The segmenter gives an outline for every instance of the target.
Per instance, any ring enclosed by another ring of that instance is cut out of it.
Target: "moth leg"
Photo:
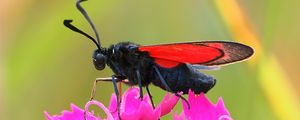
[[[143,97],[143,93],[142,84],[140,73],[139,70],[136,70],[136,72],[138,83],[140,90],[140,98],[142,101]]]
[[[119,82],[118,82],[117,86],[118,84],[119,96],[120,100],[119,101],[121,104],[122,100],[122,84],[123,83]]]
[[[105,78],[96,78],[96,80],[94,82],[92,89],[92,91],[90,96],[90,100],[93,100],[96,94],[96,87],[98,82],[112,82],[112,78],[111,77],[107,77]],[[116,82],[122,82],[125,80],[117,79]]]
[[[110,76],[109,78],[96,78],[96,80],[95,80],[93,85],[92,90],[90,97],[90,101],[94,99],[96,93],[96,89],[97,83],[102,81],[103,82],[111,81],[111,80]]]
[[[187,99],[185,98],[181,95],[177,93],[174,94],[181,99],[186,103],[187,103],[188,109],[190,109],[190,105]]]
[[[172,92],[172,91],[164,79],[156,66],[154,66],[155,71],[159,77],[162,83],[165,87],[167,91]]]
[[[120,120],[121,120],[120,111],[120,98],[118,89],[117,84],[116,78],[113,74],[112,78],[112,82],[113,82],[114,89],[117,99],[117,104],[118,116]]]
[[[165,80],[162,76],[159,70],[155,65],[154,68],[162,83],[165,87],[167,91],[174,93],[176,96],[183,100],[187,103],[188,107],[188,109],[190,109],[190,105],[188,101],[181,95],[177,93],[175,93],[172,91],[168,85]]]
[[[146,89],[148,94],[150,98],[153,109],[155,109],[154,103],[152,97],[152,96],[149,89],[148,85],[147,84]]]

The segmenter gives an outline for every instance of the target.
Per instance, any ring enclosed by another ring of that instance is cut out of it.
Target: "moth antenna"
[[[77,9],[78,9],[89,23],[93,30],[96,36],[97,41],[100,48],[101,48],[101,45],[99,36],[97,31],[92,21],[85,10],[83,8],[80,4],[81,2],[88,1],[86,0],[78,0],[76,4]]]
[[[100,46],[95,39],[86,33],[82,31],[76,27],[71,24],[71,22],[74,20],[64,20],[64,22],[63,22],[65,26],[73,31],[81,34],[85,36],[94,42],[99,50],[101,50],[101,47]]]

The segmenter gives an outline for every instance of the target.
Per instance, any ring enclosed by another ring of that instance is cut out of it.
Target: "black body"
[[[166,68],[162,67],[155,63],[153,58],[149,56],[148,52],[138,51],[138,45],[133,43],[127,42],[124,42],[113,45],[109,48],[102,52],[105,57],[106,55],[106,63],[114,72],[116,77],[120,79],[128,79],[129,82],[126,84],[133,85],[138,85],[138,80],[137,75],[135,71],[139,71],[140,75],[141,81],[142,86],[147,86],[151,83],[156,86],[168,91],[177,93],[182,91],[184,94],[188,93],[189,89],[193,90],[194,92],[198,94],[202,92],[206,93],[209,90],[215,85],[216,81],[213,77],[204,74],[195,69],[192,65],[188,64],[182,63],[172,68]],[[157,73],[154,68],[156,67],[167,84],[171,90],[168,90],[165,86]]]

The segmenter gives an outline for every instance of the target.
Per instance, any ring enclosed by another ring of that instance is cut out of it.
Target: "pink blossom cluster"
[[[177,96],[168,94],[164,98],[159,105],[158,105],[153,109],[148,95],[144,96],[143,101],[139,97],[139,88],[133,87],[127,90],[122,97],[122,101],[120,107],[120,113],[122,120],[157,120],[161,118],[161,117],[170,113],[177,103],[179,99]],[[232,120],[230,114],[226,108],[222,99],[220,97],[216,105],[212,104],[207,97],[203,94],[197,95],[193,92],[189,91],[188,97],[188,101],[190,105],[190,109],[186,102],[182,101],[183,110],[179,116],[176,111],[176,113],[172,113],[173,120]],[[84,120],[85,115],[87,120],[104,120],[102,119],[111,120],[119,120],[117,109],[117,99],[115,94],[112,94],[109,107],[105,107],[102,103],[93,100],[88,102],[85,107],[85,110],[83,110],[75,105],[71,103],[71,111],[64,110],[61,115],[55,115],[51,116],[48,112],[45,112],[46,118],[49,120]],[[106,118],[102,118],[98,116],[95,116],[93,112],[88,112],[91,105],[96,105],[102,109],[106,114]],[[86,111],[86,116],[84,111]]]

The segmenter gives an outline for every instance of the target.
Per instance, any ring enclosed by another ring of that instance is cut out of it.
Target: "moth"
[[[218,68],[218,66],[233,63],[244,60],[253,55],[254,51],[251,47],[240,43],[227,41],[207,41],[187,42],[166,44],[150,45],[141,45],[130,42],[122,42],[114,44],[107,48],[101,46],[100,38],[96,29],[86,11],[82,8],[80,4],[84,0],[78,0],[76,4],[78,9],[88,21],[96,35],[96,39],[95,39],[86,33],[77,28],[71,24],[72,20],[64,20],[64,25],[70,29],[83,35],[92,40],[97,47],[92,56],[93,64],[97,70],[103,70],[106,65],[110,67],[114,73],[109,81],[113,82],[115,92],[119,101],[119,92],[117,88],[117,82],[122,82],[131,86],[136,85],[140,87],[140,98],[143,99],[143,91],[142,87],[146,88],[147,92],[150,97],[153,108],[154,106],[152,97],[148,87],[151,84],[169,92],[173,93],[186,101],[178,92],[181,92],[186,95],[190,89],[197,94],[208,92],[216,83],[216,79],[211,76],[201,73],[199,69],[209,70]],[[120,112],[120,105],[118,102],[118,112]],[[93,94],[91,98],[93,98]]]

